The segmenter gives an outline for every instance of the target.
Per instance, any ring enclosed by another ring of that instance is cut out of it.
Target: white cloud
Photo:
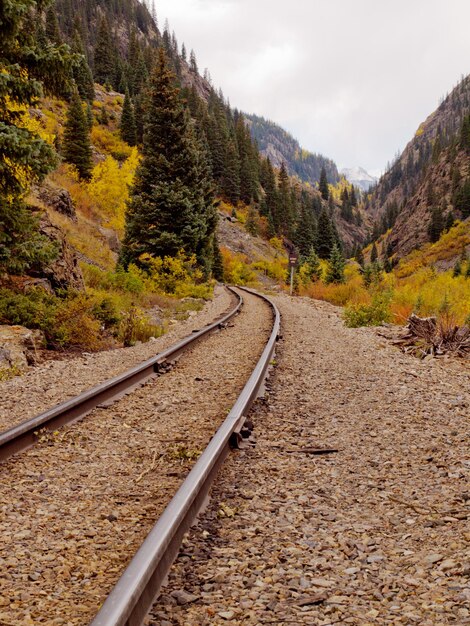
[[[341,165],[361,165],[372,170],[380,170],[411,137],[421,121],[435,109],[439,98],[453,87],[461,75],[470,72],[470,38],[468,34],[470,7],[468,0],[353,0],[251,0],[157,0],[157,12],[161,26],[167,17],[179,40],[196,51],[199,67],[209,67],[215,86],[221,87],[233,106],[271,118],[296,136],[304,147],[331,157]]]

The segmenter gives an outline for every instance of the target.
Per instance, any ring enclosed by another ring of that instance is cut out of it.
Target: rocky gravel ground
[[[86,353],[67,360],[48,361],[29,370],[25,375],[0,383],[0,430],[5,430],[15,425],[112,377],[117,375],[157,354],[196,329],[202,328],[227,311],[234,299],[224,287],[218,285],[215,289],[214,298],[199,313],[192,315],[187,319],[175,324],[168,333],[153,341],[128,348],[92,353]]]
[[[470,513],[469,456],[470,370],[466,364],[432,360],[420,361],[401,353],[372,329],[345,329],[336,308],[324,303],[281,296],[276,298],[283,318],[283,334],[268,398],[253,411],[257,445],[232,454],[222,469],[210,505],[186,539],[161,596],[147,622],[153,626],[238,624],[242,625],[287,624],[326,626],[334,624],[363,626],[382,625],[437,626],[470,624]]]
[[[107,409],[97,409],[81,422],[41,436],[39,444],[1,465],[0,518],[0,622],[1,626],[58,625],[87,625],[137,549],[240,393],[263,349],[272,325],[270,308],[255,296],[244,294],[245,306],[225,330],[212,336],[184,355],[174,369],[144,386]],[[205,322],[221,309],[227,309],[228,300],[222,296],[206,313]],[[57,383],[65,390],[65,384],[59,377]]]

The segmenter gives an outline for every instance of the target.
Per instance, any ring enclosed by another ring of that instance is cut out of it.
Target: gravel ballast
[[[272,315],[269,307],[257,297],[243,293],[245,304],[240,314],[222,331],[203,341],[183,356],[175,368],[106,409],[97,409],[82,421],[43,436],[34,447],[10,459],[1,466],[2,487],[0,499],[0,624],[10,626],[46,624],[83,625],[88,624],[134,554],[237,398],[264,348],[272,326]],[[229,302],[225,301],[221,309],[226,310]],[[212,309],[211,318],[219,312]],[[57,382],[65,389],[64,381]]]
[[[31,369],[22,376],[0,383],[0,430],[5,430],[48,409],[58,403],[66,400],[108,379],[121,373],[161,352],[180,339],[191,333],[195,329],[200,329],[227,311],[236,300],[223,286],[216,286],[214,294],[214,299],[208,302],[202,310],[183,321],[177,323],[163,336],[147,343],[131,347],[94,353],[87,353],[65,360],[48,361]]]
[[[283,338],[278,348],[277,363],[267,400],[258,404],[252,413],[258,444],[230,455],[215,484],[210,505],[185,540],[168,582],[148,621],[153,626],[235,624],[239,625],[284,624],[327,626],[335,624],[362,626],[376,625],[459,626],[470,623],[470,552],[469,423],[470,401],[468,364],[431,360],[419,361],[398,351],[371,329],[345,329],[335,306],[310,300],[281,296],[275,299],[283,319]]]

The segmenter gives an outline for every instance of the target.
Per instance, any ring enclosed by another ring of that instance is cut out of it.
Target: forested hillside
[[[319,182],[322,169],[326,171],[328,181],[333,184],[339,181],[339,175],[335,162],[319,154],[314,154],[302,148],[297,140],[277,124],[262,117],[254,115],[247,115],[248,124],[251,132],[261,152],[265,157],[269,157],[274,166],[279,167],[285,162],[289,174],[297,176],[304,182],[314,185]]]

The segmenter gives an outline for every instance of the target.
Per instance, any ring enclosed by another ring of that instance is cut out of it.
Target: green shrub
[[[118,338],[126,347],[135,345],[138,342],[145,342],[154,337],[158,337],[164,334],[164,328],[160,326],[151,323],[146,315],[139,309],[134,307],[124,313],[119,327]]]
[[[373,297],[371,305],[363,304],[350,306],[344,309],[343,316],[346,326],[353,328],[365,326],[376,326],[391,320],[390,303],[390,294],[379,294]]]

